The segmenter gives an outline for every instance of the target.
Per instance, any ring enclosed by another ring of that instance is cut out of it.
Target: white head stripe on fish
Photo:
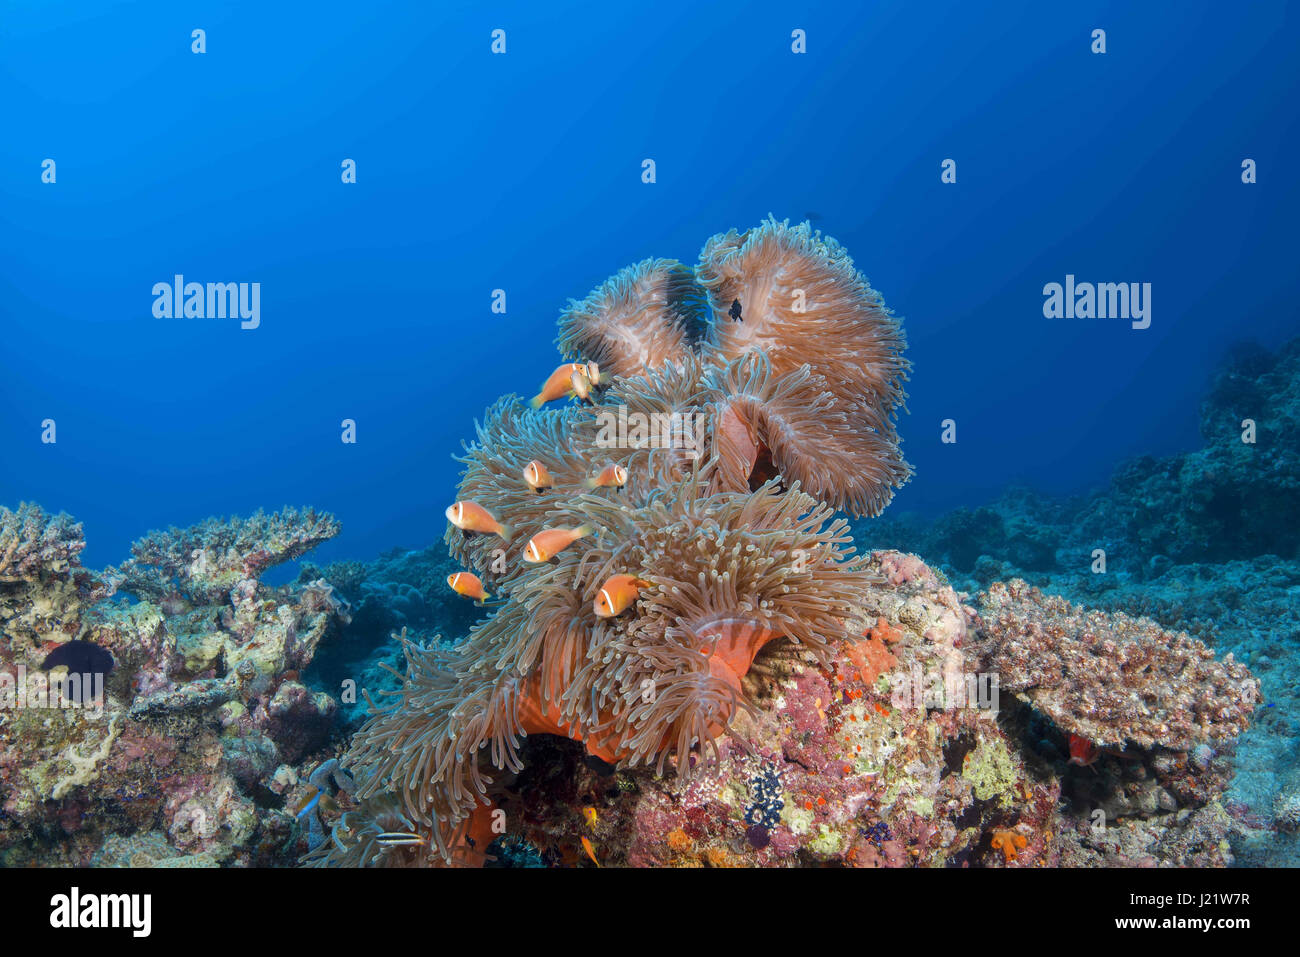
[[[606,604],[609,609],[613,610],[614,606],[614,602],[607,589],[601,587],[600,593]]]

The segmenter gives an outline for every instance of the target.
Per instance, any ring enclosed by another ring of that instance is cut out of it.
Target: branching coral
[[[994,584],[980,597],[984,623],[981,653],[986,667],[999,673],[1001,690],[1019,692],[1064,731],[1075,734],[1096,745],[1153,747],[1186,750],[1203,741],[1220,741],[1238,736],[1248,725],[1258,696],[1258,685],[1247,669],[1228,656],[1217,661],[1211,648],[1185,634],[1166,632],[1149,619],[1085,610],[1058,597],[1046,595],[1020,580]]]

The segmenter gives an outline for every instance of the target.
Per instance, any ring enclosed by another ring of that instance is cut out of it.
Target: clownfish
[[[522,474],[525,481],[535,492],[540,493],[545,489],[553,487],[553,481],[549,472],[542,463],[534,459],[525,467]]]
[[[447,582],[454,592],[465,597],[473,599],[482,604],[490,595],[485,589],[481,580],[474,573],[467,571],[461,571],[448,576]]]
[[[642,588],[650,587],[652,583],[628,574],[618,574],[611,577],[602,585],[598,594],[593,603],[594,612],[598,617],[605,618],[615,617],[627,609],[637,598]]]
[[[584,370],[585,367],[581,367],[572,373],[570,380],[572,391],[579,399],[584,401],[588,400],[592,390],[593,385],[591,380]]]
[[[524,560],[531,563],[540,563],[545,562],[576,541],[592,532],[591,526],[585,524],[573,529],[547,529],[534,535],[529,541],[523,553]]]
[[[601,487],[613,487],[622,488],[626,483],[628,476],[627,469],[619,465],[612,464],[607,466],[596,476],[586,480],[587,487],[593,489]]]
[[[572,388],[571,378],[581,365],[577,363],[564,363],[557,367],[550,375],[543,385],[540,392],[529,403],[534,408],[538,408],[545,403],[562,397],[568,394]]]
[[[508,541],[510,537],[510,529],[496,520],[487,510],[471,501],[462,500],[448,507],[445,513],[448,520],[456,527],[464,531],[496,534]]]
[[[586,390],[599,384],[601,380],[600,367],[595,361],[585,363],[564,363],[557,367],[550,375],[543,385],[540,392],[529,403],[534,409],[539,408],[545,403],[577,392],[578,387],[573,378],[580,373],[586,379]],[[584,393],[581,398],[587,398]]]

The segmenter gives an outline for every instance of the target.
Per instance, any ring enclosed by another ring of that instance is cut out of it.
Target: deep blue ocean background
[[[558,359],[553,344],[558,310],[625,265],[652,255],[692,262],[710,234],[776,218],[805,219],[839,239],[904,323],[915,368],[901,434],[917,475],[892,508],[929,512],[987,500],[1014,481],[1061,493],[1101,484],[1121,459],[1198,447],[1197,409],[1213,370],[1237,340],[1275,346],[1296,334],[1300,44],[1297,8],[1289,5],[960,3],[352,4],[9,2],[0,11],[0,503],[32,500],[85,522],[88,566],[117,563],[145,530],[294,503],[335,511],[345,528],[316,558],[367,557],[394,546],[422,547],[440,538],[460,467],[452,459],[486,405],[507,391],[530,396]],[[234,320],[154,319],[151,287],[179,272],[194,281],[261,282],[261,328],[244,332]],[[1070,273],[1082,280],[1153,283],[1153,324],[1044,319],[1042,287]],[[940,420],[958,420],[958,444],[940,444]],[[357,420],[358,444],[340,442],[342,419]],[[57,420],[57,445],[39,442],[43,419]],[[492,29],[507,30],[507,54],[490,53]],[[807,30],[808,53],[791,54],[792,29]],[[939,182],[943,159],[957,160],[957,184]],[[1257,161],[1259,183],[1241,183],[1242,159]],[[1092,29],[1106,29],[1107,53],[1090,53]],[[207,53],[190,52],[192,29],[206,29]],[[344,158],[357,161],[357,184],[339,181]],[[658,182],[641,183],[642,159],[656,160]],[[506,315],[490,312],[495,288],[508,293]],[[41,183],[43,159],[57,161],[57,183]]]

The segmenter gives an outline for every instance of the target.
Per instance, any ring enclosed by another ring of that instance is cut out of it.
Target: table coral
[[[1090,612],[1059,597],[1047,595],[1019,580],[995,584],[980,598],[983,611],[983,651],[987,667],[999,673],[1002,690],[1022,693],[1065,732],[1076,734],[1095,745],[1163,747],[1184,751],[1201,742],[1235,738],[1248,726],[1258,695],[1258,682],[1230,654],[1220,661],[1206,644],[1185,634],[1171,634],[1150,620],[1117,613]]]
[[[152,532],[132,544],[132,557],[118,569],[124,579],[122,587],[148,599],[175,596],[196,605],[223,602],[232,587],[242,580],[255,579],[266,569],[298,557],[337,534],[340,526],[332,514],[288,508],[269,515],[260,511],[249,517],[211,518],[188,528]]]
[[[85,546],[82,527],[66,514],[48,515],[37,504],[23,503],[15,510],[0,506],[0,665],[12,665],[39,654],[46,643],[82,637],[86,613],[93,604],[113,594],[115,580],[110,576],[98,575],[81,566],[78,556]]]

